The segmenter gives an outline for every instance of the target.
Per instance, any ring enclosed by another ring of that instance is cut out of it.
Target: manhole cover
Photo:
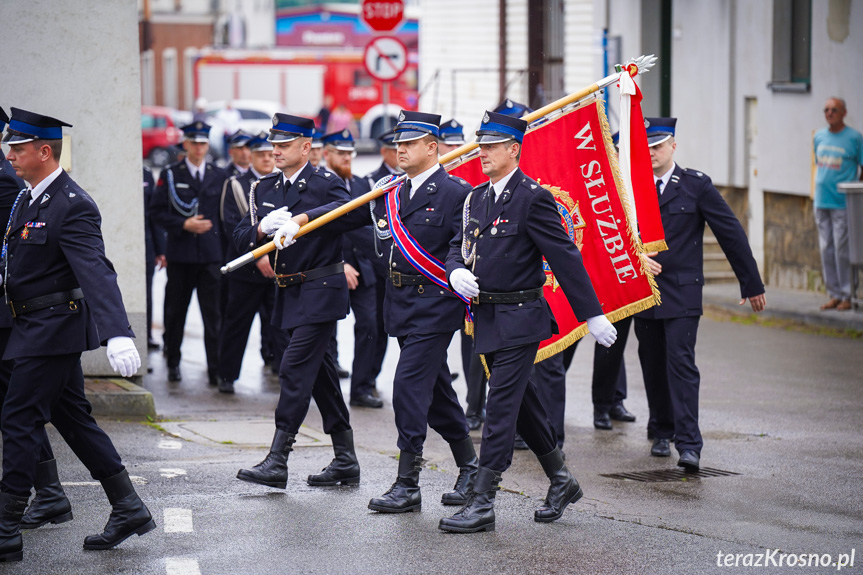
[[[642,482],[658,482],[681,481],[699,478],[733,476],[740,475],[739,473],[711,468],[705,467],[696,472],[687,471],[682,468],[666,469],[647,471],[614,473],[610,474],[600,474],[604,477]]]

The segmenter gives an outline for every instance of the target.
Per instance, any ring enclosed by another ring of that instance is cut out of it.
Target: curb
[[[99,416],[124,416],[155,417],[156,413],[153,397],[149,391],[125,379],[117,378],[85,378],[85,393],[93,408],[93,414]]]

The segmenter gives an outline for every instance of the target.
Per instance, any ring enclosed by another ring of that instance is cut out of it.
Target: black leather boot
[[[478,467],[478,460],[471,437],[467,437],[462,441],[450,444],[451,449],[456,463],[460,470],[459,475],[455,484],[453,491],[442,495],[441,502],[444,505],[466,505],[469,495],[473,487]]]
[[[112,506],[112,511],[102,534],[85,537],[83,548],[87,550],[105,550],[113,548],[134,534],[140,536],[156,528],[156,524],[147,508],[135,491],[128,474],[125,469],[116,475],[100,481]]]
[[[551,452],[538,458],[540,463],[551,483],[545,499],[545,504],[535,511],[534,519],[538,522],[552,522],[561,517],[567,505],[576,502],[583,496],[583,492],[578,483],[566,467],[560,448],[556,448]]]
[[[404,451],[400,451],[397,480],[382,497],[372,499],[367,506],[372,510],[387,513],[403,513],[421,509],[421,494],[418,480],[423,461],[421,452],[417,454]]]
[[[29,497],[16,496],[6,493],[0,493],[0,562],[22,561],[23,555],[23,544],[19,526],[27,505]]]
[[[310,486],[333,486],[338,484],[356,486],[360,481],[360,469],[354,448],[352,428],[345,431],[333,433],[331,437],[335,456],[331,463],[318,474],[309,475],[307,481]]]
[[[242,469],[238,471],[237,478],[246,481],[276,488],[286,489],[288,475],[287,460],[295,440],[295,434],[287,432],[277,428],[274,437],[269,453],[264,460],[250,469]]]
[[[479,467],[477,471],[474,488],[469,497],[467,504],[460,510],[450,517],[440,519],[439,529],[450,532],[459,533],[472,533],[482,531],[495,531],[494,499],[501,479],[501,473],[484,467]]]
[[[37,464],[34,483],[36,492],[34,497],[26,511],[20,525],[21,529],[35,529],[48,523],[57,524],[71,521],[73,517],[71,510],[71,505],[59,481],[56,460],[52,459]]]

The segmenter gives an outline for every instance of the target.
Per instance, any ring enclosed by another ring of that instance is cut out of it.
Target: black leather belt
[[[61,304],[68,303],[71,309],[77,309],[77,301],[83,299],[84,294],[81,288],[75,288],[71,290],[46,295],[22,301],[15,302],[9,301],[13,317],[47,308]]]
[[[323,277],[344,273],[344,261],[326,266],[293,274],[276,274],[276,282],[279,287],[285,287],[302,283]]]
[[[531,302],[540,299],[543,295],[543,287],[515,292],[482,292],[476,297],[472,299],[472,303],[483,304],[505,304]]]
[[[407,275],[399,272],[391,271],[389,277],[392,283],[395,287],[399,287],[411,285],[430,285],[432,282],[426,276],[420,275]]]

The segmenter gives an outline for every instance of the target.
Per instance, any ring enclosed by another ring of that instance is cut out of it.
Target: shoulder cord
[[[470,220],[470,204],[473,192],[471,191],[468,195],[464,203],[463,212],[463,222],[462,227],[463,237],[462,241],[461,254],[466,266],[471,266],[474,262],[476,254],[476,242],[469,242],[467,234],[467,227]]]
[[[251,222],[252,227],[256,227],[258,223],[257,216],[257,210],[255,193],[256,187],[261,180],[257,180],[251,184],[249,200],[249,211]]]
[[[3,274],[4,284],[8,276],[8,259],[6,258],[8,246],[8,239],[17,205],[22,196],[23,196],[28,192],[28,188],[24,188],[18,194],[12,206],[6,228],[4,234],[2,246],[2,262],[4,267]],[[9,304],[9,294],[8,289],[4,289],[6,303]]]
[[[198,213],[198,205],[199,201],[197,197],[193,198],[190,202],[186,203],[180,199],[176,191],[172,169],[168,169],[167,172],[168,187],[170,200],[173,207],[177,212],[186,217],[195,217]]]

